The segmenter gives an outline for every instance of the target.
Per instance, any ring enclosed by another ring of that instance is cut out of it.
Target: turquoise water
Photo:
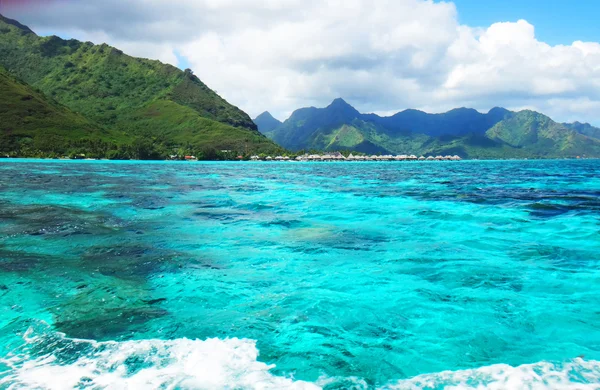
[[[600,388],[600,161],[541,161],[394,163],[176,163],[40,161],[0,161],[0,388],[100,388],[105,387],[212,388],[432,388]]]

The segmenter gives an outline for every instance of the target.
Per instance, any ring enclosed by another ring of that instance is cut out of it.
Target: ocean
[[[214,389],[600,389],[600,161],[498,161],[351,163],[221,163],[4,160],[0,162],[0,388],[85,389],[111,388]]]

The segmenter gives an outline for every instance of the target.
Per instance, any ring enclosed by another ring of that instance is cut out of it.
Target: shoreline
[[[258,164],[281,165],[284,163],[290,163],[282,165],[308,164],[312,163],[319,164],[367,164],[390,163],[440,163],[449,162],[453,163],[468,162],[515,162],[538,161],[595,161],[600,160],[600,157],[594,158],[524,158],[520,159],[516,158],[510,159],[462,159],[458,161],[444,160],[424,160],[420,161],[402,160],[398,161],[394,160],[388,161],[382,160],[356,161],[358,160],[349,161],[345,160],[337,161],[299,161],[293,160],[281,161],[271,160],[273,161],[260,160],[256,161],[250,160],[199,160],[195,161],[177,160],[142,160],[138,159],[122,160],[96,159],[61,159],[30,157],[11,157],[9,158],[0,158],[0,164],[4,162],[19,162],[23,163],[28,162],[50,162],[57,163],[61,162],[68,163],[176,163],[186,164],[203,163],[247,163]]]

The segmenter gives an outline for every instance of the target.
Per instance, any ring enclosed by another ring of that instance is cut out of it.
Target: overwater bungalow
[[[277,156],[274,158],[269,156],[264,159],[267,161],[274,161],[287,162],[291,161],[306,162],[326,162],[349,161],[375,161],[379,162],[388,161],[459,161],[462,159],[458,156],[443,156],[439,155],[426,157],[422,156],[418,157],[415,155],[373,155],[367,156],[363,155],[357,156],[350,154],[347,158],[338,152],[334,153],[327,153],[322,155],[314,154],[310,155],[306,154],[292,158],[285,156]],[[262,159],[256,155],[249,158],[253,161],[258,161]]]

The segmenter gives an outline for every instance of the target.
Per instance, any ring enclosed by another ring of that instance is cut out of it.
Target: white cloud
[[[64,32],[79,39],[110,43],[129,53],[177,64],[176,52],[184,57],[199,77],[220,94],[252,115],[268,110],[283,119],[297,108],[309,105],[323,106],[340,95],[364,112],[391,112],[410,107],[440,111],[463,105],[485,110],[495,106],[535,108],[560,120],[582,120],[600,125],[600,44],[595,42],[552,46],[536,39],[534,26],[524,20],[508,23],[497,23],[485,28],[459,25],[455,4],[419,0],[130,0],[107,0],[100,2],[70,2],[41,6],[35,11],[9,10],[8,14],[37,29]]]

